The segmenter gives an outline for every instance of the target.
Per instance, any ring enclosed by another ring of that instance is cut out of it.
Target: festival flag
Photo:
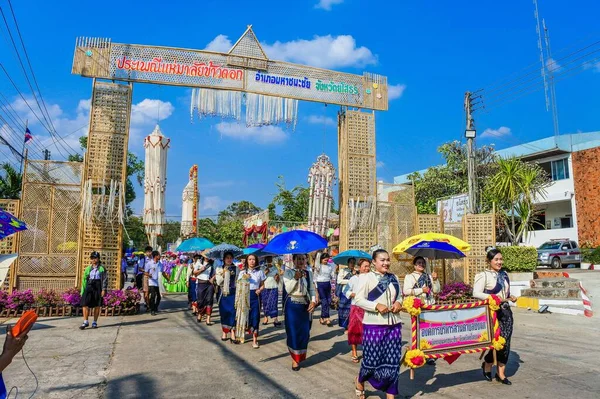
[[[29,129],[30,128],[26,128],[25,134],[24,143],[28,143],[29,141],[33,140],[33,137]]]

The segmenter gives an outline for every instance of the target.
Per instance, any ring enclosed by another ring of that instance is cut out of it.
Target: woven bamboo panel
[[[351,210],[349,206],[351,201],[365,203],[365,200],[375,201],[377,192],[376,184],[375,133],[375,125],[374,114],[355,111],[346,111],[338,115],[339,121],[339,151],[338,156],[340,200],[340,250],[355,249],[361,249],[365,250],[376,244],[377,233],[374,227],[351,225]],[[367,211],[370,207],[365,208],[355,207],[355,219],[362,219],[363,213]],[[371,203],[376,207],[375,202]],[[373,221],[377,220],[376,215]]]
[[[437,233],[441,232],[441,218],[437,215],[423,215],[419,214],[417,217],[417,233],[415,234],[420,234],[430,232],[437,232]]]
[[[471,246],[471,250],[468,254],[466,261],[467,263],[465,280],[472,284],[476,274],[486,269],[487,265],[485,260],[486,248],[495,245],[495,214],[490,214],[466,215],[463,218],[464,238]]]
[[[18,247],[19,257],[12,282],[17,289],[36,288],[42,287],[60,289],[76,286],[78,238],[80,203],[80,191],[82,163],[72,162],[27,160],[25,168],[25,177],[20,218],[27,223],[28,229],[20,234]]]
[[[84,175],[84,182],[91,180],[92,187],[108,191],[107,186],[113,181],[125,185],[126,175],[126,159],[130,117],[132,88],[128,85],[101,82],[95,81],[93,88],[91,111],[91,119]],[[100,251],[102,263],[109,273],[110,287],[114,289],[118,288],[120,276],[119,272],[122,234],[122,226],[119,224],[115,208],[115,215],[111,218],[98,218],[94,216],[90,222],[83,221],[79,227],[79,236],[82,241],[77,275],[78,279],[83,270],[89,263],[89,256],[92,251]],[[102,208],[106,209],[106,202],[104,207],[98,207],[99,201],[108,201],[108,196],[93,194],[92,201],[96,210]],[[107,221],[112,219],[112,223]]]
[[[41,279],[38,277],[31,277],[17,276],[17,286],[19,290],[31,289],[35,292],[42,288],[52,289],[58,292],[62,292],[66,290],[75,286],[73,278],[71,277],[59,278],[61,277],[52,277]]]
[[[12,235],[0,240],[0,254],[11,254],[16,252],[17,244],[16,235]],[[0,199],[0,208],[6,211],[15,216],[19,216],[18,215],[19,200],[4,199]],[[7,278],[5,281],[8,280],[8,275]]]

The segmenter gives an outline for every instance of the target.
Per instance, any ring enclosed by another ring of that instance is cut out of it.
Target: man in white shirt
[[[146,263],[146,272],[148,275],[149,297],[149,307],[151,311],[151,315],[154,316],[158,312],[158,308],[160,304],[161,298],[159,287],[159,277],[161,273],[167,281],[170,281],[170,277],[164,272],[162,263],[160,260],[161,254],[157,251],[152,251],[152,260]]]

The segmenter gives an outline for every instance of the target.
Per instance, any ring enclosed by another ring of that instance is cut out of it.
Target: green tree
[[[0,198],[5,199],[19,199],[21,191],[22,183],[22,174],[12,167],[11,163],[3,163],[0,167]]]
[[[161,247],[163,251],[166,251],[169,243],[175,243],[178,239],[180,235],[181,228],[181,224],[179,221],[167,220],[163,228],[163,235],[158,237],[157,244]]]
[[[524,162],[516,158],[498,159],[498,171],[489,179],[485,192],[487,198],[496,204],[498,213],[504,222],[504,228],[510,242],[514,245],[519,243],[525,233],[532,230],[537,221],[537,211],[534,204],[535,200],[544,198],[546,194],[546,189],[550,183],[550,179],[544,170],[536,164]]]
[[[218,219],[223,221],[235,219],[236,220],[243,220],[248,217],[256,214],[262,211],[262,209],[258,207],[251,202],[244,200],[232,203],[227,208],[220,212],[219,211]]]
[[[308,210],[310,190],[307,187],[297,186],[290,190],[286,188],[283,176],[279,176],[279,180],[276,184],[278,191],[268,208],[270,213],[270,219],[291,222],[306,222],[308,219]],[[281,206],[282,210],[281,215],[275,214],[276,206]]]
[[[208,239],[214,243],[216,243],[219,241],[218,232],[218,227],[216,223],[212,219],[208,218],[198,219],[198,236]]]
[[[125,231],[127,231],[123,233],[123,247],[128,249],[129,245],[129,238],[133,243],[134,248],[143,250],[143,248],[147,245],[148,241],[146,236],[144,227],[143,222],[143,218],[139,216],[130,216],[125,220],[124,227]]]
[[[446,143],[439,147],[438,151],[444,159],[445,164],[429,168],[422,174],[418,172],[412,173],[408,177],[413,184],[415,192],[415,200],[418,213],[423,214],[437,214],[437,200],[443,198],[468,192],[467,150],[465,145],[458,141]],[[485,183],[497,170],[496,157],[493,146],[483,146],[475,150],[475,154],[478,196],[479,200],[479,212],[486,212],[491,210],[492,204],[484,194]]]

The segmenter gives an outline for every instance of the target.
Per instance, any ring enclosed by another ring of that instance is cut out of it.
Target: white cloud
[[[382,161],[377,161],[376,164],[376,168],[381,168],[385,166],[385,163]]]
[[[507,127],[503,126],[501,128],[495,129],[488,128],[482,133],[480,137],[483,138],[495,137],[498,138],[511,135],[511,129]]]
[[[339,4],[343,3],[343,0],[319,0],[319,3],[315,5],[315,8],[323,9],[327,11],[331,10],[333,5]]]
[[[207,210],[218,211],[223,207],[225,202],[218,196],[210,196],[202,197],[201,195],[200,208],[200,209],[205,211]]]
[[[600,62],[585,62],[583,65],[584,70],[593,69],[593,72],[598,73],[600,73]]]
[[[55,144],[53,139],[38,120],[36,114],[45,122],[40,113],[33,98],[26,98],[27,102],[18,96],[10,105],[23,120],[27,119],[36,144],[29,145],[30,154],[32,150],[35,156],[39,157],[40,146],[51,151],[51,159],[63,159],[62,155],[66,156],[72,153],[80,151],[79,137],[87,135],[89,128],[89,116],[91,105],[91,99],[83,99],[78,102],[74,115],[67,115],[58,104],[46,104],[50,116],[57,133],[64,138]],[[145,135],[150,133],[157,120],[164,120],[172,115],[174,108],[171,103],[153,99],[145,99],[140,102],[132,105],[129,143],[137,149],[142,149],[142,139]],[[20,138],[11,137],[11,140],[21,148]],[[7,137],[8,131],[4,128],[3,137]],[[27,104],[36,110],[35,114],[30,110]],[[160,105],[160,117],[157,113]]]
[[[320,115],[310,115],[308,118],[308,122],[312,124],[319,124],[329,126],[336,126],[337,124],[335,120],[333,118]]]
[[[233,44],[230,39],[225,35],[220,34],[214,39],[206,46],[205,50],[210,51],[226,53],[230,50]]]
[[[263,144],[267,144],[280,143],[286,140],[288,136],[280,127],[274,126],[248,127],[245,124],[232,122],[221,122],[214,126],[216,126],[217,131],[223,136],[241,140],[254,141]]]
[[[359,68],[377,63],[377,57],[366,46],[357,47],[355,39],[350,35],[342,35],[336,36],[329,35],[325,36],[314,36],[311,40],[301,39],[285,42],[276,42],[272,44],[261,43],[264,51],[269,58],[275,60],[286,61],[323,68],[334,68],[355,67]],[[226,52],[230,50],[232,43],[228,37],[221,34],[211,41],[205,49],[213,51]]]
[[[562,67],[555,59],[551,58],[550,58],[546,60],[546,67],[549,72],[554,72],[558,71],[562,69]]]
[[[397,85],[389,85],[388,88],[388,100],[392,100],[400,98],[403,94],[406,88],[406,84],[399,84]]]

